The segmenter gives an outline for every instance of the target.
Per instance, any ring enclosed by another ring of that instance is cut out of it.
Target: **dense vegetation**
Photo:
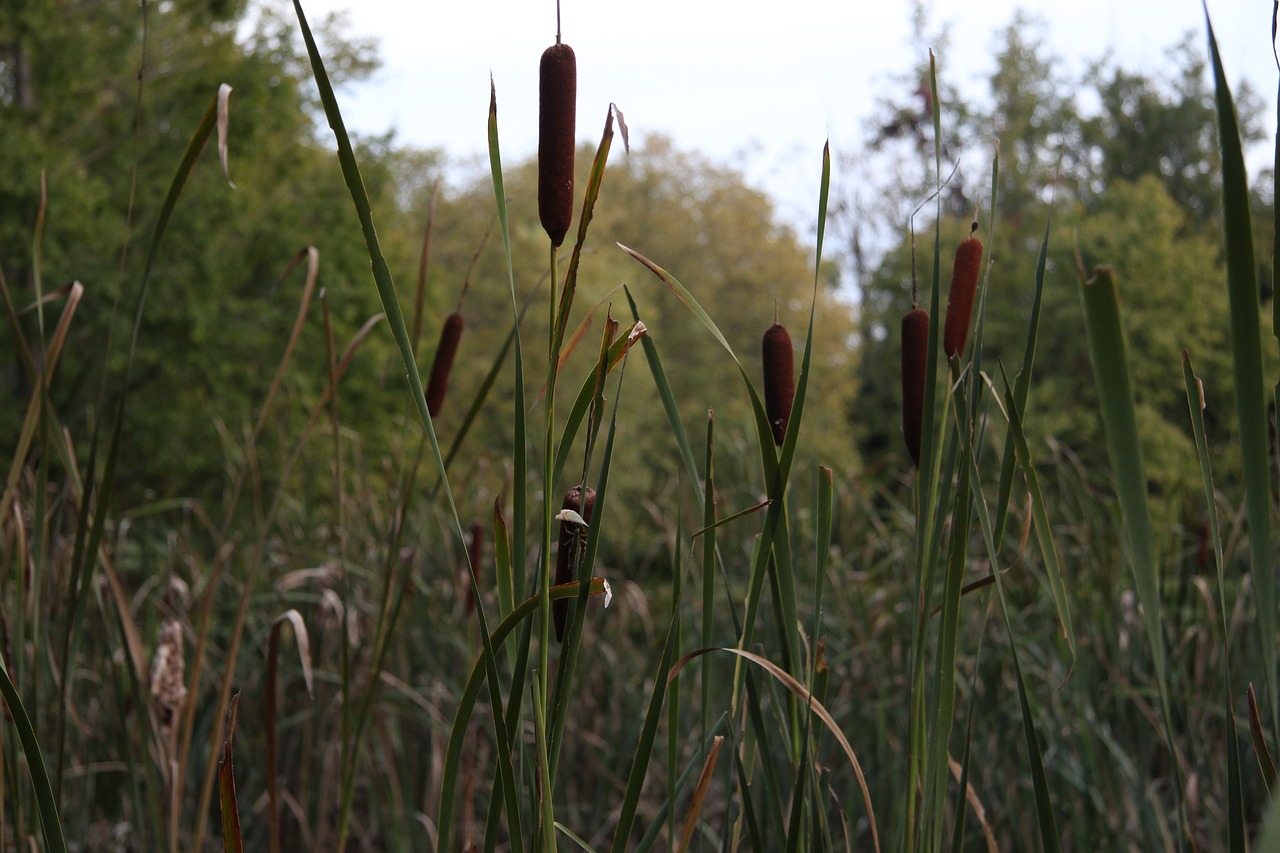
[[[1250,570],[1274,552],[1251,471],[1266,470],[1273,491],[1275,459],[1247,455],[1263,415],[1239,389],[1274,375],[1270,188],[1234,180],[1231,147],[1256,143],[1257,97],[1237,91],[1241,128],[1228,125],[1200,35],[1171,50],[1169,81],[1101,61],[1082,81],[1062,78],[1033,21],[1009,24],[986,93],[954,92],[930,66],[902,77],[832,195],[824,259],[737,172],[652,136],[579,145],[575,224],[550,269],[536,208],[538,163],[494,164],[498,182],[387,138],[360,139],[340,166],[320,93],[376,67],[374,46],[345,40],[338,19],[320,23],[315,73],[293,17],[235,2],[131,5],[25,0],[0,19],[0,281],[7,317],[0,330],[0,457],[11,460],[0,498],[0,594],[9,708],[0,760],[0,846],[57,842],[33,767],[42,759],[71,849],[205,849],[242,834],[247,849],[422,849],[438,842],[537,847],[614,844],[786,849],[967,847],[1100,849],[1217,848],[1260,826],[1274,778],[1263,749],[1277,729],[1273,584]],[[901,439],[899,323],[914,301],[945,300],[951,256],[976,217],[990,263],[971,349],[937,371],[919,472]],[[601,492],[579,577],[606,576],[616,603],[572,619],[563,645],[550,645],[542,580],[555,551],[561,497],[584,477]],[[759,404],[761,335],[776,319],[791,329],[801,386],[792,428],[776,448]],[[427,429],[405,388],[406,354],[389,331],[402,322],[424,379],[446,313],[466,318],[444,408]],[[1127,362],[1097,336],[1113,276],[1122,306]],[[777,668],[708,653],[665,686],[680,655],[711,646],[756,652]],[[1188,414],[1184,348],[1206,390],[1202,443]],[[219,162],[215,94],[232,86],[226,174]],[[1244,325],[1261,330],[1252,369],[1240,369]],[[1127,445],[1120,378],[1131,376],[1133,442]],[[579,130],[596,127],[609,105],[579,104]],[[580,389],[593,414],[580,425],[570,415]],[[396,282],[390,303],[376,257],[381,251]],[[1206,505],[1202,471],[1211,460],[1217,491]],[[281,625],[290,625],[298,653],[281,649]],[[1091,288],[1077,276],[1107,263]],[[1146,540],[1136,508],[1156,519]]]

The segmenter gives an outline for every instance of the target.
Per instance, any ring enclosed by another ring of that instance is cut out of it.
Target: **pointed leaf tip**
[[[629,130],[622,112],[615,103],[611,102],[610,107],[613,114],[618,119],[619,128],[624,144],[624,153],[629,154]]]
[[[235,183],[229,178],[228,155],[229,98],[233,87],[223,82],[219,87],[217,98],[217,124],[219,160],[230,188],[235,188]]]

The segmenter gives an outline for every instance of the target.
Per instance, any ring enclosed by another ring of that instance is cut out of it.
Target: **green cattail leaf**
[[[505,618],[514,608],[514,585],[512,573],[509,531],[501,510],[501,498],[495,498],[493,514],[493,528],[495,575],[499,605],[499,618]],[[514,647],[508,642],[508,655],[514,657]]]
[[[817,649],[810,656],[809,684],[811,692],[815,693],[820,701],[824,699],[824,691],[815,689],[818,666],[823,654],[822,619],[823,594],[832,541],[833,497],[834,490],[832,469],[821,465],[818,469],[814,548],[814,623],[811,641]]]
[[[1280,264],[1275,264],[1274,259],[1280,257],[1280,217],[1273,217],[1272,246],[1272,279],[1272,334],[1280,344],[1280,299],[1276,299],[1275,295],[1280,293]],[[1276,164],[1280,164],[1280,124],[1278,124],[1274,140],[1272,179],[1272,199],[1280,198],[1280,168],[1275,168]],[[1280,22],[1280,3],[1273,2],[1271,37],[1274,46]],[[1280,120],[1280,85],[1278,85],[1276,102],[1277,108],[1277,119]],[[1280,382],[1276,383],[1276,396],[1280,399]]]
[[[787,542],[782,501],[794,454],[804,402],[810,360],[818,278],[815,270],[815,300],[811,309],[804,362],[790,421],[781,451],[776,457],[772,447],[773,436],[763,405],[747,373],[715,323],[692,295],[671,274],[637,252],[621,245],[622,249],[645,266],[669,287],[730,355],[744,380],[754,412],[763,465],[771,503],[752,563],[747,601],[747,612],[741,628],[740,645],[744,649],[750,644],[764,580],[775,553],[775,543]],[[790,639],[789,646],[798,649],[798,621],[795,617],[794,582],[788,553],[772,565],[780,567],[774,578],[779,595],[775,598],[780,609],[781,631]],[[823,176],[819,204],[819,254],[823,237],[830,171],[829,150],[824,148]],[[686,436],[681,443],[687,466],[695,472]],[[775,809],[775,825],[781,825],[776,786],[772,786]],[[754,697],[748,695],[748,711],[756,710]],[[668,412],[673,424],[678,424],[678,419]],[[651,368],[656,361],[650,354]],[[735,704],[739,694],[735,685]],[[748,680],[748,694],[752,693]],[[793,725],[793,734],[799,732]]]
[[[553,346],[558,358],[569,318],[575,293],[582,251],[593,216],[595,204],[598,200],[614,133],[613,129],[614,105],[610,104],[603,133],[590,170],[576,237],[565,278],[565,282],[556,316],[556,327]]]
[[[1232,703],[1233,690],[1230,663],[1229,622],[1227,613],[1225,577],[1221,536],[1203,414],[1205,402],[1203,385],[1194,372],[1189,353],[1183,350],[1183,376],[1204,490],[1209,529],[1209,537],[1218,577],[1218,594],[1224,639],[1222,651],[1223,667],[1224,705],[1230,729],[1227,747],[1228,797],[1227,825],[1228,835],[1228,848],[1234,853],[1245,853],[1247,840],[1240,761],[1240,751]]]
[[[1022,420],[1015,390],[1006,394],[1005,405],[1009,419],[1009,433],[1016,451],[1017,462],[1023,474],[1031,501],[1033,524],[1051,594],[1064,638],[1074,662],[1076,653],[1075,634],[1072,622],[1069,601],[1063,580],[1061,566],[1049,516],[1047,502],[1043,494],[1022,426]],[[998,547],[1000,543],[998,535],[993,534],[993,546]]]
[[[1248,712],[1250,728],[1250,733],[1263,781],[1269,793],[1276,789],[1277,775],[1277,769],[1271,756],[1262,723],[1258,712],[1256,694],[1253,684],[1249,683],[1246,694],[1248,702]]]
[[[959,612],[967,555],[971,514],[970,499],[970,467],[964,464],[960,469],[955,501],[952,507],[953,520],[946,564],[932,695],[934,699],[934,715],[927,742],[924,797],[926,826],[931,826],[932,848],[941,850],[949,763],[949,740],[954,721],[956,696],[956,662],[959,644]],[[954,393],[956,421],[961,425],[960,457],[966,458],[972,453],[967,437],[968,411],[962,384]]]
[[[924,400],[921,429],[921,474],[916,478],[921,510],[920,516],[926,536],[917,537],[918,558],[922,555],[923,543],[932,527],[932,520],[938,502],[932,499],[932,490],[938,481],[937,477],[939,460],[935,451],[938,437],[937,429],[945,427],[945,418],[940,425],[936,412],[937,390],[937,354],[939,350],[941,334],[941,227],[943,210],[941,189],[943,180],[941,164],[942,138],[936,59],[930,49],[930,86],[935,138],[935,162],[938,194],[934,236],[934,247],[928,312],[931,319],[925,377]]]
[[[1022,365],[1016,377],[1013,396],[1014,408],[1024,416],[1027,410],[1030,381],[1035,361],[1041,313],[1045,274],[1052,217],[1051,213],[1047,218],[1036,266],[1035,279],[1035,291],[1030,315]],[[997,500],[995,506],[995,542],[1003,543],[1007,522],[1015,470],[1014,445],[1009,425],[1010,432],[1005,442],[1001,466]]]
[[[765,837],[755,813],[755,809],[750,796],[750,781],[747,774],[747,770],[738,749],[733,749],[734,764],[738,779],[738,800],[741,807],[749,843],[746,849],[755,850],[763,850],[768,849],[765,842]]]
[[[936,453],[938,420],[936,413],[937,383],[937,354],[939,345],[941,229],[942,215],[942,152],[941,115],[935,55],[929,50],[929,89],[931,97],[936,179],[938,199],[929,305],[930,322],[920,433],[919,463],[916,481],[916,527],[914,571],[916,600],[926,602],[933,597],[934,577],[939,560],[941,525],[936,523],[938,508],[949,506],[949,496],[933,494],[936,485],[945,490],[950,487],[951,476],[939,477],[941,461]],[[926,622],[921,608],[917,610],[912,638],[911,659],[907,797],[904,848],[913,850],[917,847],[919,794],[922,789],[921,776],[926,773],[926,751],[925,664]]]
[[[747,376],[743,373],[757,416],[758,440],[770,505],[767,511],[762,535],[752,564],[744,619],[738,645],[742,649],[751,649],[764,577],[768,574],[774,586],[774,601],[786,667],[789,674],[799,674],[797,657],[800,646],[800,627],[796,602],[795,583],[785,505],[786,492],[807,400],[807,388],[811,373],[813,339],[831,171],[829,143],[823,147],[818,210],[818,235],[815,253],[814,280],[800,373],[784,439],[775,459],[772,429]],[[797,703],[788,699],[792,753],[800,748],[800,729]],[[742,660],[735,671],[734,706],[739,704]],[[778,814],[774,825],[781,826]]]
[[[815,316],[817,288],[830,178],[829,146],[824,146],[822,179],[820,187],[818,261],[815,267],[814,291],[804,357],[785,441],[777,457],[772,450],[773,435],[764,406],[747,372],[720,330],[691,293],[671,274],[641,254],[621,244],[620,248],[651,271],[672,290],[728,353],[738,368],[752,405],[766,483],[773,502],[766,518],[758,555],[753,564],[740,647],[748,648],[752,638],[760,594],[779,525],[783,522],[783,499],[804,408],[812,346],[812,330]],[[785,600],[782,604],[786,625],[780,627],[791,639],[791,647],[798,647],[798,626],[794,618],[794,583],[787,563],[778,582]]]
[[[553,690],[550,711],[550,748],[549,756],[553,781],[558,765],[559,752],[568,716],[568,697],[575,673],[581,647],[588,591],[585,586],[580,586],[576,601],[568,609],[566,640],[559,659]],[[593,506],[587,497],[591,490],[585,490],[583,501],[584,510],[595,520],[594,526],[588,528],[585,554],[578,564],[576,580],[581,584],[590,577],[598,555],[602,525],[598,522],[603,516],[607,501],[612,462],[617,434],[617,417],[621,394],[622,377],[620,377],[600,465],[595,491]],[[603,405],[602,386],[597,391],[597,405]],[[608,344],[602,341],[602,351]],[[607,352],[602,352],[602,362]],[[672,606],[678,605],[678,597]]]
[[[803,832],[804,807],[807,799],[814,797],[812,793],[806,795],[805,786],[809,778],[809,750],[803,750],[800,755],[800,763],[795,776],[796,780],[792,791],[791,806],[786,835],[786,853],[798,853]]]
[[[674,292],[686,307],[730,356],[738,370],[747,389],[755,416],[758,437],[763,447],[766,442],[772,444],[772,433],[763,404],[748,373],[719,328],[694,296],[670,273],[638,252],[619,243],[619,248],[643,265],[670,289]],[[767,478],[772,479],[773,465],[766,472]]]
[[[1090,353],[1100,404],[1108,453],[1113,469],[1121,513],[1126,555],[1131,566],[1151,650],[1167,746],[1174,755],[1172,714],[1168,686],[1167,650],[1163,633],[1154,537],[1147,500],[1147,482],[1143,464],[1127,355],[1127,348],[1115,281],[1110,267],[1099,266],[1090,280],[1081,283]]]
[[[708,410],[704,455],[702,525],[701,623],[700,628],[700,645],[705,648],[713,645],[714,624],[715,584],[716,517],[714,451],[714,411]],[[705,659],[701,673],[701,700],[699,708],[700,729],[703,741],[707,739],[711,697],[711,678],[710,661]]]
[[[520,557],[511,561],[513,585],[516,595],[523,594],[527,587],[524,572],[527,532],[524,520],[528,518],[528,473],[525,377],[520,323],[523,313],[516,295],[510,225],[502,169],[496,105],[496,88],[491,77],[491,94],[487,125],[489,162],[498,220],[503,240],[503,248],[513,315],[514,355],[514,385],[512,454],[513,518],[522,520],[512,528],[511,553]],[[514,642],[517,657],[513,666],[506,715],[507,740],[505,750],[515,749],[515,734],[519,730],[531,643],[532,623],[526,623],[521,639]],[[497,840],[499,808],[505,800],[518,814],[520,805],[512,800],[503,786],[494,786],[491,809],[486,825],[485,848],[490,851]],[[443,829],[453,813],[442,810],[438,819]],[[444,775],[446,780],[456,781],[456,773]],[[443,839],[447,835],[442,831],[438,836]]]
[[[585,377],[568,415],[557,448],[552,477],[554,483],[560,480],[574,447],[574,442],[582,423],[586,420],[598,391],[599,361],[596,369]],[[610,343],[604,368],[604,375],[608,374],[621,362],[632,346],[646,335],[647,330],[643,323],[637,321],[629,330]]]
[[[22,747],[36,800],[36,804],[46,849],[52,853],[66,853],[67,847],[61,824],[57,802],[54,798],[53,791],[41,748],[31,720],[11,679],[5,656],[0,654],[0,692],[7,707]]]
[[[988,248],[988,262],[983,265],[981,284],[979,290],[975,336],[971,359],[972,369],[972,383],[979,383],[983,370],[983,346],[988,302],[990,297],[990,276],[992,267],[991,258],[996,248],[996,234],[1000,179],[1000,162],[1001,148],[998,138],[993,147],[987,232]],[[1032,325],[1037,322],[1033,308]],[[1029,334],[1035,335],[1034,325]]]
[[[1249,540],[1254,581],[1256,585],[1260,641],[1269,703],[1274,727],[1280,730],[1280,713],[1276,666],[1276,586],[1270,539],[1271,495],[1267,416],[1264,400],[1258,284],[1252,242],[1248,184],[1237,115],[1206,5],[1205,16],[1213,68],[1222,164],[1223,217],[1235,392]]]
[[[646,777],[669,680],[669,675],[676,650],[675,645],[679,622],[677,603],[673,603],[673,612],[666,639],[657,669],[647,711],[638,737],[611,847],[612,853],[623,853],[628,847],[628,842]]]
[[[583,839],[578,835],[558,821],[554,824],[556,830],[577,845],[579,849],[587,852],[585,853],[595,853],[594,849]]]
[[[1035,719],[1018,656],[1016,636],[1004,591],[999,562],[999,539],[987,508],[978,491],[976,460],[971,460],[971,476],[974,484],[976,513],[990,557],[991,573],[1010,645],[1011,655],[1019,696],[1019,705],[1036,806],[1037,823],[1043,849],[1051,852],[1060,850],[1060,840]],[[1005,408],[1009,415],[1011,433],[1018,445],[1018,453],[1033,496],[1033,519],[1037,527],[1048,529],[1044,501],[1034,477],[1034,467],[1031,463],[1022,431],[1015,390],[1009,391],[1006,377]],[[1060,589],[1061,582],[1056,553],[1051,537],[1046,535],[1048,546],[1046,565],[1052,560]],[[1074,656],[1074,633],[1068,617],[1063,624]]]
[[[399,303],[391,273],[380,246],[369,201],[339,106],[321,56],[299,0],[294,0],[294,6],[325,114],[336,140],[339,162],[360,223],[379,296],[405,366],[412,397],[430,444],[440,474],[456,535],[465,540],[465,533],[445,471],[444,461],[428,410],[424,390],[407,327]],[[509,749],[501,748],[508,742],[503,714],[494,712],[498,772],[506,800],[512,847],[515,853],[522,853],[523,845],[519,810],[514,808],[516,788]],[[501,684],[479,589],[473,571],[468,571],[483,643],[482,659],[485,663],[492,696],[502,696]],[[354,779],[344,779],[338,846],[344,843],[348,832]],[[491,137],[496,125],[496,95],[491,100]],[[504,221],[504,238],[510,238]],[[446,787],[456,780],[446,779]]]

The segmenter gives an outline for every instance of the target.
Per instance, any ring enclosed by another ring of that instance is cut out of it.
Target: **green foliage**
[[[668,140],[652,136],[625,154],[615,145],[584,252],[569,334],[589,319],[591,328],[562,370],[574,389],[589,369],[606,309],[619,321],[630,318],[620,286],[629,285],[652,340],[670,362],[671,388],[690,430],[714,408],[724,442],[741,447],[753,433],[750,408],[740,392],[735,366],[671,292],[649,276],[637,276],[636,266],[614,244],[655,251],[661,264],[678,270],[699,301],[712,306],[752,306],[750,311],[724,311],[721,329],[743,362],[759,375],[761,337],[777,316],[793,330],[802,327],[813,277],[810,257],[793,231],[779,224],[767,196],[747,186],[739,172],[674,149]],[[618,415],[625,431],[616,462],[628,475],[616,485],[619,508],[636,534],[610,546],[633,551],[628,559],[653,560],[660,555],[662,525],[651,510],[674,499],[678,461],[652,381],[644,371],[634,371]],[[825,268],[820,294],[812,407],[801,437],[801,453],[832,460],[842,478],[856,470],[857,463],[842,417],[855,392],[852,355],[847,345],[853,329],[852,311],[835,292],[834,268]],[[490,366],[486,358],[466,354],[494,352],[511,327],[505,272],[498,241],[490,240],[478,262],[461,308],[467,319],[467,334],[451,385],[462,396],[477,387]],[[462,273],[488,225],[481,199],[490,191],[478,186],[441,194],[438,204],[429,290],[448,306],[461,290]],[[536,219],[536,163],[523,163],[504,176],[511,207],[513,252],[518,298],[544,294],[544,236]],[[499,408],[487,406],[469,443],[471,454],[501,456],[509,452],[509,415]],[[546,338],[545,316],[531,311],[523,327],[526,341]],[[437,421],[447,437],[463,414],[463,406],[447,406]],[[431,188],[420,184],[409,204],[411,210],[425,210]],[[511,399],[510,375],[504,374],[494,392],[498,399]],[[529,377],[528,398],[536,401],[543,385],[541,376]],[[577,158],[584,183],[592,152],[584,147]],[[433,345],[434,329],[428,326],[426,345]],[[750,490],[730,500],[751,501]],[[397,269],[411,269],[405,257]]]
[[[136,301],[142,258],[138,235],[148,233],[186,135],[221,82],[231,84],[230,190],[217,168],[198,169],[170,226],[170,239],[154,273],[157,295],[145,315],[132,393],[139,405],[127,427],[126,457],[133,460],[120,481],[129,503],[144,495],[211,497],[265,392],[271,374],[260,365],[274,363],[297,308],[296,289],[272,287],[291,255],[308,243],[321,246],[323,284],[333,297],[338,334],[344,339],[377,309],[365,282],[367,268],[331,153],[312,140],[313,123],[290,30],[267,16],[244,45],[235,36],[236,3],[218,11],[200,3],[160,4],[146,16],[148,54],[140,53],[142,16],[109,3],[67,15],[63,2],[28,3],[34,21],[22,36],[14,64],[1,66],[16,81],[15,65],[30,65],[29,93],[0,101],[0,122],[23,131],[6,135],[0,205],[0,262],[15,293],[28,300],[34,273],[31,250],[43,169],[49,201],[41,250],[46,288],[79,279],[88,292],[62,368],[70,378],[52,392],[75,435],[83,435],[92,412],[69,404],[91,399],[103,378],[122,364],[119,345],[104,359],[110,334],[122,341]],[[369,149],[373,187],[386,197],[393,189],[375,148]],[[370,68],[367,46],[342,47],[351,75]],[[20,407],[5,404],[0,420],[6,453]],[[322,364],[323,340],[314,334],[303,341],[306,361]],[[312,399],[324,385],[322,372],[289,391]],[[15,370],[0,391],[12,401],[28,391]],[[138,68],[143,68],[141,111],[135,113]],[[109,411],[118,388],[97,403]],[[8,352],[13,345],[6,326],[0,344]],[[34,330],[34,314],[25,317],[28,336]]]
[[[1035,253],[1051,196],[1056,210],[1048,262],[1040,353],[1028,408],[1027,436],[1037,448],[1050,439],[1077,455],[1086,471],[1104,471],[1100,430],[1087,365],[1083,322],[1074,289],[1076,250],[1090,269],[1096,263],[1112,264],[1130,310],[1136,394],[1150,484],[1157,494],[1178,497],[1165,503],[1165,512],[1177,521],[1182,502],[1199,481],[1179,382],[1181,349],[1195,352],[1211,399],[1206,416],[1212,434],[1227,436],[1234,428],[1231,369],[1225,345],[1226,305],[1217,240],[1216,141],[1212,95],[1203,78],[1204,61],[1183,44],[1173,54],[1183,72],[1172,85],[1107,64],[1100,64],[1079,84],[1061,78],[1035,24],[1018,17],[1006,32],[991,80],[991,110],[969,113],[956,135],[963,143],[961,162],[999,142],[1001,155],[1000,186],[994,237],[980,230],[992,265],[986,322],[987,364],[1016,365],[1033,294]],[[903,452],[898,426],[897,327],[910,306],[911,245],[902,231],[862,283],[860,396],[851,423],[864,456]],[[948,189],[942,263],[946,283],[954,247],[965,234],[975,204],[988,205],[963,165]],[[1076,85],[1090,87],[1102,101],[1097,113],[1084,113],[1073,96]],[[928,270],[932,263],[930,246],[917,241],[915,269]],[[1154,128],[1179,128],[1172,149]],[[1218,474],[1228,480],[1239,475],[1239,468],[1223,467]]]

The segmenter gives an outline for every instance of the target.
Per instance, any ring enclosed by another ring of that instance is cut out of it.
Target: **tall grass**
[[[1245,486],[1242,514],[1215,488],[1199,383],[1188,354],[1183,374],[1202,477],[1213,575],[1177,585],[1150,515],[1125,344],[1122,283],[1102,267],[1080,286],[1117,501],[1099,501],[1067,450],[1026,438],[1050,235],[1047,207],[1021,361],[1012,375],[984,351],[985,308],[1006,284],[982,266],[971,345],[941,358],[941,264],[952,229],[938,195],[927,302],[930,316],[917,470],[900,472],[903,488],[843,484],[802,450],[821,352],[815,354],[831,166],[822,150],[812,288],[789,416],[760,387],[757,365],[735,351],[693,283],[662,265],[662,246],[619,246],[641,275],[610,302],[577,312],[603,319],[595,346],[584,321],[569,333],[595,207],[608,203],[607,169],[622,112],[609,104],[566,261],[550,246],[548,287],[518,288],[539,274],[517,269],[501,151],[497,85],[490,87],[489,165],[510,297],[511,327],[483,358],[491,365],[469,401],[451,400],[464,415],[446,448],[427,404],[416,348],[425,318],[422,275],[407,323],[337,99],[300,3],[294,7],[383,308],[340,347],[329,312],[339,294],[317,293],[318,251],[296,253],[280,279],[307,263],[295,321],[255,423],[227,442],[230,474],[223,507],[182,502],[113,507],[127,392],[89,436],[67,436],[48,394],[83,288],[34,292],[40,340],[27,341],[14,293],[0,285],[33,393],[0,501],[5,638],[0,687],[7,709],[0,787],[0,844],[49,849],[209,849],[215,813],[224,849],[807,850],[1243,848],[1252,829],[1265,845],[1280,822],[1266,812],[1269,744],[1277,730],[1271,476],[1262,388],[1262,349],[1240,132],[1210,27],[1221,137],[1228,279]],[[626,431],[619,402],[637,391],[636,370],[651,377],[681,481],[678,505],[663,508],[670,578],[631,577],[610,548],[620,470],[612,464]],[[667,371],[680,345],[647,324],[633,293],[647,286],[677,300],[736,368],[751,417],[736,433],[708,412],[702,441],[692,439]],[[344,372],[385,320],[399,351],[409,397],[389,493],[343,436]],[[459,472],[467,433],[508,370],[511,449],[501,490]],[[166,227],[216,125],[225,168],[227,92],[220,93],[194,131],[152,235],[127,352],[134,353]],[[325,377],[301,431],[277,447],[268,437],[289,375],[304,369]],[[323,365],[294,363],[317,295],[326,349]],[[930,59],[937,186],[945,183],[937,66]],[[295,499],[314,465],[331,505],[318,510]],[[596,492],[592,513],[563,511],[558,498],[575,486]],[[260,453],[282,456],[280,482],[267,488],[253,474]],[[528,336],[530,304],[546,298],[546,350]],[[999,222],[999,147],[992,157],[987,233]],[[1246,680],[1264,683],[1260,712],[1241,705]],[[477,560],[481,538],[493,542],[491,568]],[[46,333],[44,310],[61,302],[60,318]],[[279,654],[288,623],[298,656]],[[559,556],[571,579],[552,577]]]

